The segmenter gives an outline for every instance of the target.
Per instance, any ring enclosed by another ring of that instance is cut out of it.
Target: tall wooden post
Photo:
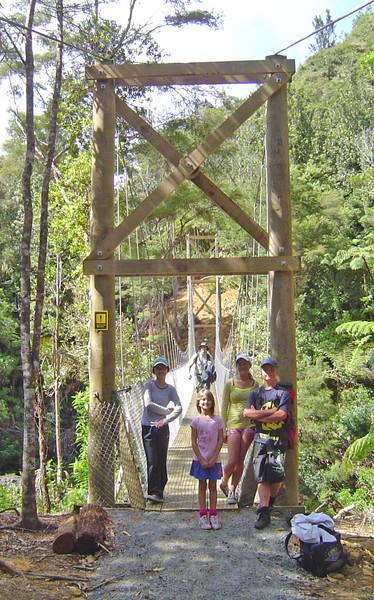
[[[106,419],[109,413],[108,408],[112,401],[112,393],[115,388],[115,280],[113,275],[98,275],[91,276],[90,283],[91,316],[90,329],[90,413],[88,454],[89,476],[89,501],[97,501],[107,506],[114,505],[114,437]],[[116,116],[114,86],[112,81],[97,80],[94,85],[93,104],[93,136],[92,181],[91,249],[96,249],[97,259],[101,257],[100,242],[114,227],[114,212],[115,122]]]
[[[269,251],[269,256],[292,256],[292,242],[288,129],[287,98],[287,86],[284,86],[267,101],[267,139],[266,143],[267,157],[267,188]],[[279,366],[280,379],[292,381],[296,389],[296,380],[297,376],[296,365],[294,293],[293,271],[272,272],[269,274],[270,334],[270,342],[271,354],[277,359]],[[287,451],[285,488],[286,496],[284,503],[290,506],[296,506],[298,502],[298,457],[297,448]]]

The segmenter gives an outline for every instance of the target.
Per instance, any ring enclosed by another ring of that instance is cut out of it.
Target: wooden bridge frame
[[[93,140],[91,228],[91,253],[84,262],[84,273],[90,276],[91,308],[90,341],[90,407],[97,408],[101,402],[110,402],[115,385],[115,277],[268,274],[270,283],[270,346],[272,355],[279,361],[281,378],[296,382],[295,322],[293,274],[300,269],[300,260],[292,255],[292,244],[287,101],[287,86],[295,70],[295,62],[279,55],[256,61],[167,64],[98,64],[86,68],[86,78],[93,83]],[[187,259],[113,260],[114,249],[159,206],[186,178],[198,186],[206,195],[267,250],[267,257],[224,257]],[[199,84],[226,84],[231,83],[258,84],[258,88],[214,131],[185,157],[114,93],[115,88],[121,86],[157,86]],[[266,102],[267,106],[266,117],[267,191],[268,232],[254,221],[201,171],[204,161],[253,114]],[[118,225],[114,227],[115,115],[122,117],[171,162],[173,169],[142,203]],[[287,452],[286,496],[288,505],[298,505],[298,465],[297,450]],[[98,440],[106,433],[96,421],[89,438],[89,471],[113,468],[100,457]],[[89,501],[97,500],[98,492],[90,476]],[[105,327],[98,328],[96,314],[105,315]],[[113,505],[112,491],[108,490],[107,505]]]

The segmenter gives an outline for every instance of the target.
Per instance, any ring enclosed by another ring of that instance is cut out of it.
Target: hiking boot
[[[269,511],[271,512],[273,509],[276,499],[276,497],[270,497],[269,502]]]
[[[257,518],[253,526],[257,529],[262,529],[266,527],[266,526],[270,524],[270,512],[268,507],[261,507],[257,509]]]
[[[221,525],[217,515],[211,515],[210,517],[210,521],[211,527],[213,530],[217,530],[221,529]]]
[[[229,491],[229,490],[228,486],[222,483],[220,484],[220,488],[223,493],[227,498]]]
[[[227,500],[227,504],[232,505],[237,504],[237,500],[235,494],[236,493],[232,490],[229,490]]]
[[[204,515],[199,518],[199,523],[200,527],[204,530],[208,530],[212,529],[212,527],[208,515]]]

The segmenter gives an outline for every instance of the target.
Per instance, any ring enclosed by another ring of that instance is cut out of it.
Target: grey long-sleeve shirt
[[[144,409],[142,419],[142,425],[155,425],[156,421],[161,419],[165,419],[170,422],[177,418],[182,413],[182,408],[177,390],[174,386],[167,384],[166,388],[158,388],[154,380],[151,380],[144,383],[145,392],[144,395]],[[173,412],[169,413],[170,401],[174,404]]]

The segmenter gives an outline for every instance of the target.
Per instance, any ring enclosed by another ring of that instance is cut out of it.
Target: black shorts
[[[258,483],[264,482],[271,483],[281,483],[284,479],[284,464],[286,447],[277,443],[271,443],[271,450],[269,453],[269,445],[262,442],[254,441],[253,461],[255,480]]]

